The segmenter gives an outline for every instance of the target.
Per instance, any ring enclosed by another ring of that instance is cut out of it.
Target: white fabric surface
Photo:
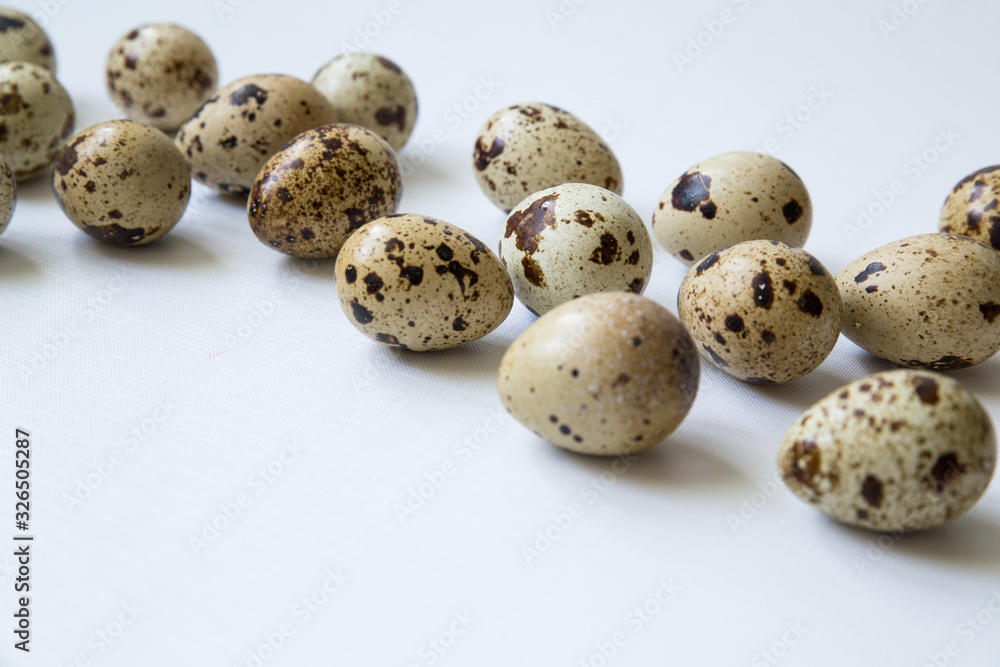
[[[268,249],[250,233],[243,207],[197,186],[190,208],[176,230],[151,247],[123,250],[98,245],[62,216],[44,178],[23,184],[14,221],[0,240],[2,509],[12,522],[14,428],[30,430],[34,449],[33,654],[12,650],[12,549],[1,549],[2,665],[12,665],[594,665],[997,665],[1000,641],[1000,488],[994,486],[972,512],[942,529],[897,540],[835,525],[774,483],[776,445],[800,411],[842,384],[887,367],[843,339],[820,370],[786,387],[748,387],[705,365],[696,406],[676,434],[628,466],[565,454],[541,442],[502,411],[493,379],[501,354],[533,318],[519,305],[497,332],[463,349],[423,355],[388,350],[357,335],[336,304],[332,263],[297,262]],[[554,0],[538,2],[179,0],[169,3],[32,0],[13,4],[44,16],[59,58],[59,77],[77,102],[78,129],[117,114],[103,89],[103,57],[117,37],[140,23],[165,19],[190,26],[214,48],[224,82],[255,72],[285,72],[305,78],[369,27],[371,49],[396,60],[414,79],[421,105],[417,130],[400,159],[426,162],[406,176],[402,210],[448,219],[494,246],[504,218],[477,189],[469,157],[478,128],[494,110],[518,101],[541,100],[564,107],[605,133],[625,168],[625,196],[647,221],[664,187],[691,164],[719,152],[767,147],[801,174],[814,196],[815,222],[807,247],[835,273],[858,255],[896,238],[935,230],[939,207],[954,182],[975,169],[1000,162],[995,2],[898,2],[900,29],[884,34],[894,3],[719,0],[706,4]],[[1000,418],[1000,357],[955,375]],[[674,310],[683,267],[660,252],[647,295]],[[904,190],[860,235],[844,230],[897,179]],[[235,503],[240,514],[203,549],[190,544],[214,520],[223,526]],[[674,57],[705,30],[701,55],[679,68]],[[547,530],[558,537],[530,562],[523,551]],[[427,497],[413,515],[400,519],[397,508],[422,491]],[[923,169],[911,157],[925,151],[934,161]],[[67,497],[90,496],[68,509]]]

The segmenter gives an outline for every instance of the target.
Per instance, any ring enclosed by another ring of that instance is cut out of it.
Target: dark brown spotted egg
[[[651,240],[642,219],[628,203],[609,190],[590,184],[570,183],[543,190],[528,197],[510,213],[500,241],[500,256],[512,277],[517,298],[534,314],[542,314],[562,303],[589,293],[608,291],[629,291],[641,295],[650,276],[653,262]]]
[[[844,303],[843,334],[871,354],[904,366],[936,370],[963,368],[990,359],[1000,348],[1000,254],[966,235],[935,233],[914,236],[886,244],[853,261],[836,277]]]
[[[47,35],[39,25],[25,14],[11,8],[0,8],[0,63],[17,61],[33,63],[54,72],[57,70],[53,47]]]
[[[169,232],[183,215],[189,199],[191,182],[190,168],[184,157],[168,137],[159,130],[143,123],[125,120],[111,120],[86,128],[73,137],[56,161],[52,182],[57,201],[71,221],[90,236],[113,245],[132,246],[148,243]]]
[[[402,193],[400,170],[395,154],[387,142],[370,130],[353,124],[332,124],[308,130],[295,138],[264,165],[254,183],[248,202],[248,216],[252,230],[262,242],[281,252],[301,257],[335,257],[348,236],[367,222],[396,212]]]
[[[951,378],[927,371],[894,370],[867,377],[837,390],[807,409],[785,436],[780,448],[777,464],[787,486],[804,501],[840,522],[878,531],[902,532],[933,528],[969,510],[985,492],[995,468],[997,450],[990,417],[974,396]]]
[[[498,374],[498,389],[502,402],[518,421],[549,442],[561,448],[585,454],[613,456],[642,451],[660,442],[680,425],[692,405],[698,389],[700,370],[694,343],[675,316],[653,301],[630,293],[608,292],[585,296],[561,305],[541,317],[514,341],[502,359]]]
[[[347,239],[337,258],[336,269],[337,291],[342,308],[349,321],[367,337],[390,346],[417,351],[428,351],[452,348],[481,338],[499,326],[510,312],[514,297],[510,279],[497,257],[475,237],[455,226],[434,218],[412,214],[401,214],[381,218],[365,225]]]
[[[16,204],[16,183],[12,172],[4,160],[0,156],[0,235],[6,229],[13,215]]]
[[[586,183],[601,186],[621,196],[623,189],[623,176],[618,160],[607,145],[594,130],[570,113],[550,105],[539,103],[523,103],[505,108],[493,115],[481,129],[474,148],[473,163],[477,179],[484,193],[502,210],[509,211],[529,195],[544,189],[565,183]]]
[[[194,176],[198,181],[224,192],[242,196],[248,195],[254,179],[266,161],[295,136],[311,128],[337,122],[335,111],[323,95],[311,85],[294,77],[282,75],[255,75],[239,79],[217,91],[178,131],[175,142],[191,163]]]
[[[147,123],[165,131],[173,131],[194,114],[211,95],[219,81],[216,61],[209,47],[195,34],[183,27],[171,24],[160,23],[140,26],[120,38],[111,49],[106,62],[106,83],[113,102],[132,119]]]
[[[820,262],[806,251],[778,241],[755,240],[741,243],[712,253],[689,271],[680,285],[678,307],[679,317],[695,340],[702,355],[713,364],[736,378],[753,383],[777,383],[790,381],[806,375],[820,365],[833,349],[839,337],[842,306],[836,283]]]
[[[74,109],[70,96],[49,70],[39,65],[25,62],[0,63],[0,151],[17,179],[22,180],[37,175],[52,163],[73,131]]]
[[[690,168],[667,188],[654,212],[652,224],[654,233],[661,245],[677,258],[689,265],[716,250],[745,241],[759,239],[775,240],[798,246],[804,245],[811,229],[812,215],[811,199],[803,182],[793,170],[781,161],[767,155],[753,152],[732,152],[710,158]]]
[[[372,53],[349,52],[332,59],[317,72],[312,83],[332,104],[341,122],[356,124],[368,128],[382,136],[396,152],[403,147],[413,131],[417,120],[418,104],[415,90],[409,77],[394,63],[388,59]]]
[[[941,212],[940,231],[968,235],[1000,252],[1000,165],[994,165],[977,171],[962,179],[954,188],[947,198]]]

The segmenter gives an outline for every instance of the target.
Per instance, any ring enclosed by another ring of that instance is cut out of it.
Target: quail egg
[[[0,64],[0,151],[17,180],[23,180],[34,176],[51,164],[73,131],[74,109],[70,96],[49,70],[39,65],[25,62],[9,62]]]
[[[968,235],[1000,252],[1000,182],[1000,165],[995,165],[972,173],[957,184],[947,198],[941,212],[940,231]]]
[[[0,235],[6,229],[13,215],[16,203],[16,185],[13,174],[4,160],[0,156]]]
[[[25,14],[11,8],[0,8],[0,63],[16,61],[34,63],[55,73],[56,63],[52,45],[47,35],[41,27]]]

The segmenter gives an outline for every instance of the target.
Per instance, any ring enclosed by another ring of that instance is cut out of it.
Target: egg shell
[[[641,295],[649,279],[653,266],[652,242],[641,218],[629,204],[608,189],[588,184],[572,183],[553,187],[529,196],[510,213],[500,241],[500,257],[512,277],[516,296],[533,313],[542,314],[562,303],[586,294],[604,291],[629,291]]]
[[[788,431],[780,447],[778,466],[785,483],[797,496],[840,522],[879,531],[903,532],[932,528],[969,510],[988,488],[995,466],[997,451],[990,417],[974,396],[949,377],[926,371],[900,369],[876,374],[835,391],[805,411]]]
[[[243,196],[248,195],[255,177],[268,159],[294,137],[310,128],[338,122],[333,107],[312,85],[293,77],[284,75],[254,75],[239,79],[218,90],[177,132],[176,143],[191,163],[194,176],[198,181],[223,192]]]
[[[216,61],[209,47],[195,34],[183,27],[171,24],[159,23],[140,26],[120,38],[111,49],[106,62],[106,83],[113,102],[132,119],[144,122],[166,131],[173,131],[194,114],[211,95],[218,83],[218,73]]]
[[[452,348],[481,338],[499,326],[510,312],[514,297],[510,279],[497,257],[476,238],[458,227],[437,219],[415,214],[399,214],[378,219],[365,225],[349,237],[338,256],[336,264],[337,293],[344,312],[350,322],[367,337],[390,346],[417,351],[428,351]]]
[[[0,235],[4,232],[8,225],[13,215],[16,204],[16,183],[12,172],[1,156],[0,159]]]
[[[367,222],[396,212],[402,195],[399,165],[391,148],[380,136],[365,128],[349,124],[332,124],[308,130],[295,138],[265,164],[254,183],[248,202],[248,220],[258,239],[280,252],[301,257],[335,257],[348,236]]]
[[[94,238],[118,246],[141,245],[155,240],[170,231],[183,215],[189,200],[191,188],[191,174],[189,164],[170,139],[159,130],[143,123],[125,120],[111,120],[83,129],[72,138],[56,162],[52,182],[57,201],[69,219],[79,228]]]
[[[702,355],[714,365],[736,378],[753,383],[780,383],[800,378],[818,367],[834,348],[840,333],[842,306],[836,283],[820,262],[806,251],[778,241],[756,240],[741,243],[712,253],[689,271],[681,283],[678,300],[679,317],[696,342]]]
[[[65,145],[65,140],[73,133],[74,109],[70,96],[49,70],[39,65],[25,62],[8,62],[0,65],[0,150],[18,181],[33,177],[49,166]]]
[[[670,185],[660,199],[652,220],[654,234],[661,245],[678,259],[690,266],[699,259],[717,250],[740,242],[759,239],[775,240],[798,246],[804,245],[811,229],[812,217],[811,199],[805,185],[796,173],[783,162],[765,154],[743,151],[726,153],[707,159],[692,167]]]
[[[836,278],[844,303],[843,334],[871,354],[904,366],[937,370],[964,368],[984,361],[1000,350],[1000,254],[965,235],[934,233],[914,236],[886,244],[853,261]]]
[[[418,107],[416,92],[411,81],[401,68],[389,59],[372,53],[349,52],[332,59],[317,72],[312,83],[332,104],[340,121],[359,125],[368,128],[383,137],[395,151],[399,151],[411,135],[417,121]]]
[[[0,63],[11,62],[29,62],[45,68],[54,73],[56,69],[56,62],[53,48],[50,39],[41,27],[27,15],[11,8],[0,8]]]
[[[962,179],[954,188],[947,198],[941,212],[939,228],[943,232],[967,235],[991,247],[1000,252],[1000,165],[994,165],[977,171]]]
[[[614,456],[637,452],[655,445],[674,431],[685,418],[696,396],[700,370],[695,345],[676,317],[659,304],[637,295],[621,292],[606,292],[585,296],[561,305],[539,318],[514,341],[502,359],[498,374],[498,389],[502,402],[518,421],[557,447],[584,454]]]
[[[476,177],[484,193],[501,209],[508,212],[526,197],[541,190],[565,183],[587,183],[601,186],[621,196],[623,190],[623,176],[618,160],[601,138],[588,126],[570,113],[551,105],[539,103],[523,103],[502,109],[492,116],[481,129],[474,148],[473,161]]]

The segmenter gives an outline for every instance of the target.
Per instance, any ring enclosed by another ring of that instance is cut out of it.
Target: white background
[[[357,334],[336,303],[332,263],[299,262],[269,250],[252,236],[242,205],[197,186],[187,215],[170,235],[146,248],[111,249],[85,236],[60,214],[45,177],[21,185],[16,216],[0,241],[0,425],[3,516],[13,522],[13,429],[30,430],[33,444],[33,653],[13,652],[11,548],[0,551],[0,665],[253,665],[262,645],[265,665],[767,665],[766,648],[787,665],[914,665],[998,665],[1000,618],[987,608],[1000,581],[1000,488],[993,486],[974,510],[944,528],[896,540],[836,525],[772,483],[779,439],[803,408],[847,382],[888,367],[842,339],[827,363],[805,379],[779,388],[746,386],[706,365],[694,409],[677,433],[623,470],[609,461],[568,455],[540,441],[501,411],[493,376],[506,346],[534,319],[519,304],[496,333],[458,350],[425,355],[388,350]],[[34,0],[13,4],[43,17],[57,52],[59,77],[76,101],[79,128],[118,115],[104,91],[104,56],[116,38],[143,22],[170,20],[192,27],[214,48],[224,82],[252,73],[281,72],[307,78],[368,28],[368,48],[396,60],[414,80],[421,104],[419,123],[400,159],[426,162],[406,177],[402,211],[433,215],[463,227],[494,246],[505,217],[478,190],[471,166],[472,145],[482,121],[502,106],[535,99],[567,108],[607,136],[625,171],[625,196],[647,221],[666,184],[700,159],[729,150],[769,148],[801,174],[814,197],[814,228],[807,245],[835,274],[855,257],[890,240],[936,230],[938,212],[948,190],[969,171],[1000,162],[996,31],[1000,10],[993,1],[907,0],[912,15],[893,33],[879,31],[895,10],[888,0],[649,2],[538,2],[351,1],[181,0],[165,3]],[[955,375],[1000,418],[1000,357]],[[684,268],[661,252],[646,295],[673,310]],[[845,229],[897,179],[905,189],[865,231]],[[397,508],[446,467],[450,472],[413,515],[400,519]],[[655,597],[664,581],[677,590],[643,620],[632,611]],[[701,34],[702,52],[680,68],[673,58]],[[533,558],[524,555],[545,529],[557,537]],[[335,594],[322,593],[329,571],[348,578]],[[274,652],[264,642],[285,624],[292,632]],[[730,21],[716,37],[703,30],[725,10]],[[618,632],[625,640],[609,661],[599,653]],[[221,513],[243,494],[249,500],[234,520]],[[580,510],[567,529],[551,526],[576,503]],[[460,637],[450,635],[457,614],[474,619]],[[229,527],[194,548],[212,521]],[[306,619],[300,599],[324,600]],[[302,450],[276,464],[289,441]]]

